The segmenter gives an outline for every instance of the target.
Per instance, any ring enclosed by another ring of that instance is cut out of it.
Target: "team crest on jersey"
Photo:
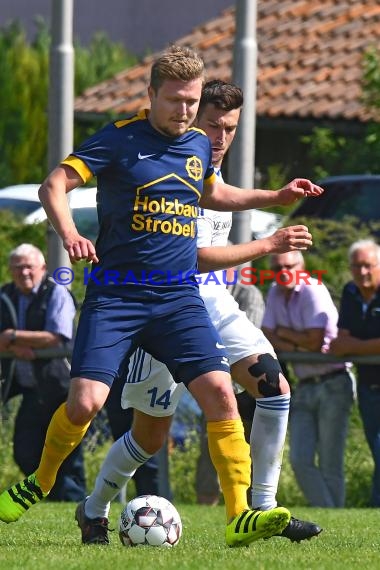
[[[198,181],[202,179],[203,175],[203,169],[201,160],[197,157],[195,156],[191,156],[193,157],[188,158],[186,164],[186,170],[190,178],[195,179],[193,180]]]

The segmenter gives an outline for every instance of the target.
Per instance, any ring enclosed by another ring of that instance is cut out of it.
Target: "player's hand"
[[[63,241],[64,248],[65,248],[69,255],[71,263],[75,263],[79,261],[84,260],[88,262],[98,263],[99,262],[94,245],[91,241],[76,232],[66,237]]]
[[[290,205],[305,197],[310,197],[317,196],[321,195],[324,191],[324,189],[307,179],[300,178],[296,178],[290,182],[278,191],[278,205]]]
[[[307,227],[303,225],[297,225],[278,229],[276,232],[267,238],[270,243],[270,253],[275,254],[288,253],[286,252],[297,250],[306,250],[312,246],[312,236],[309,232]]]

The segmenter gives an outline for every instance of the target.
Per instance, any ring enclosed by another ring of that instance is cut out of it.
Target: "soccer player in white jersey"
[[[200,277],[200,291],[212,320],[217,329],[229,356],[232,378],[257,400],[250,441],[253,464],[252,507],[266,511],[277,506],[276,497],[289,411],[290,389],[271,345],[260,330],[252,324],[223,284],[223,268],[236,266],[264,255],[308,248],[312,242],[306,226],[283,227],[268,238],[226,247],[233,214],[201,209],[198,220],[198,256],[199,272],[213,272]],[[94,490],[85,502],[77,506],[76,518],[82,530],[82,542],[106,542],[106,537],[110,502],[142,463],[146,461],[159,449],[166,439],[173,413],[185,388],[183,384],[175,383],[165,366],[139,348],[131,359],[122,397],[122,407],[134,407],[135,413],[132,429],[112,445],[97,478]],[[243,102],[242,90],[233,85],[216,80],[204,85],[196,125],[207,133],[211,141],[213,164],[217,175],[221,176],[220,168],[224,157],[235,135]],[[317,524],[292,518],[280,535],[296,542],[318,535],[322,530]]]

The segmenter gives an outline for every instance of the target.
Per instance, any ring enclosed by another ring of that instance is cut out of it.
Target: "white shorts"
[[[182,395],[187,389],[183,383],[175,383],[166,366],[161,362],[155,359],[149,354],[139,348],[135,352],[130,358],[128,375],[122,391],[121,400],[121,406],[123,409],[134,408],[147,414],[158,417],[173,416]]]
[[[173,415],[175,411],[181,396],[186,389],[182,383],[176,384],[164,364],[156,360],[150,355],[139,349],[131,357],[128,374],[121,398],[121,404],[124,409],[132,407],[150,415],[162,417]],[[239,309],[239,305],[226,289],[211,297],[202,296],[212,321],[218,332],[226,348],[230,363],[233,364],[251,355],[268,353],[277,358],[271,343],[267,340],[262,331],[253,325],[244,312]],[[234,382],[234,388],[237,393],[245,390]]]
[[[270,342],[266,338],[261,330],[256,327],[248,318],[245,312],[241,311],[238,304],[230,293],[226,289],[222,289],[218,295],[213,295],[209,297],[202,292],[202,296],[213,324],[217,330],[226,348],[230,364],[231,365],[251,355],[269,353],[276,357],[274,350]]]

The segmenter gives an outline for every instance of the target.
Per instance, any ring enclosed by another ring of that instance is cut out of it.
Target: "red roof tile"
[[[366,121],[372,116],[363,106],[361,84],[363,55],[370,46],[378,46],[380,41],[380,0],[264,0],[258,0],[257,34],[258,48],[257,115],[265,117],[287,117],[338,119]],[[148,56],[139,65],[119,73],[113,78],[87,90],[75,102],[75,112],[127,114],[150,105],[147,95],[150,67],[154,56]],[[194,29],[192,33],[178,40],[177,44],[190,45],[201,53],[205,62],[208,76],[231,81],[235,24],[235,8],[226,10],[218,17]]]

